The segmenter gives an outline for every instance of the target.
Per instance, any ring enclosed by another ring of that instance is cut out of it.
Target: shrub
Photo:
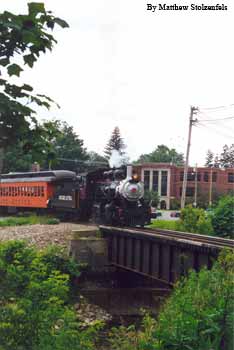
[[[59,350],[71,348],[77,350],[94,350],[94,340],[96,333],[96,328],[94,327],[81,330],[74,311],[68,303],[70,289],[69,282],[73,276],[78,276],[79,272],[77,264],[73,261],[63,256],[61,252],[52,248],[39,252],[32,248],[26,246],[24,242],[16,241],[11,241],[0,244],[0,349],[9,350]]]
[[[213,229],[210,217],[205,215],[205,211],[203,209],[195,208],[194,208],[190,205],[185,208],[181,210],[181,218],[178,224],[178,229],[182,231],[195,233],[206,234],[208,235],[213,233]]]
[[[179,283],[172,296],[168,301],[160,315],[155,333],[155,337],[159,340],[162,345],[162,349],[209,349],[219,350],[222,349],[228,350],[233,348],[232,328],[233,322],[233,312],[234,302],[233,298],[234,284],[234,259],[233,252],[225,256],[223,255],[211,271],[204,269],[199,273],[191,272],[189,278],[184,280]]]
[[[219,200],[217,207],[214,210],[213,214],[211,218],[213,227],[216,234],[217,235],[224,237],[234,238],[234,197],[232,196],[226,196]]]
[[[211,270],[203,269],[198,273],[194,272],[190,272],[189,276],[183,279],[176,285],[171,297],[170,296],[160,313],[157,321],[146,315],[140,330],[136,331],[135,327],[121,328],[119,334],[115,329],[111,335],[111,340],[112,348],[116,350],[190,350],[232,350],[234,345],[233,331],[234,317],[234,256],[233,252],[223,252]]]

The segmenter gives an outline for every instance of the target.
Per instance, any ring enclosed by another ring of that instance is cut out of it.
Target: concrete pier
[[[107,270],[108,260],[108,251],[107,240],[101,237],[98,227],[92,226],[84,226],[77,230],[73,230],[69,237],[69,255],[73,257],[76,261],[82,264],[87,264],[88,270],[95,272],[102,272]]]

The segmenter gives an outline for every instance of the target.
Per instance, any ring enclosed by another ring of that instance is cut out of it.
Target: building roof
[[[75,172],[64,170],[55,170],[53,171],[48,171],[30,172],[14,173],[4,174],[0,175],[0,183],[5,183],[24,182],[51,182],[61,180],[69,179],[73,179],[77,178]]]

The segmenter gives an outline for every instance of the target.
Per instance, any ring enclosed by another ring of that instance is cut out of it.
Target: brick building
[[[172,198],[180,201],[181,197],[183,181],[184,168],[169,164],[170,163],[146,163],[135,165],[134,168],[140,176],[145,185],[145,189],[148,190],[157,191],[160,197],[160,202],[159,207],[163,209],[170,209]],[[197,187],[198,193],[203,194],[203,196],[207,196],[207,200],[211,190],[213,196],[215,193],[220,195],[234,191],[234,168],[221,169],[219,168],[197,167]],[[193,202],[195,191],[195,177],[196,169],[189,166],[188,175],[186,196],[190,202]]]

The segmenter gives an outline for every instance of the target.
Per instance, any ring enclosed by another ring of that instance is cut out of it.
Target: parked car
[[[181,217],[180,216],[180,212],[171,212],[170,217],[177,218]]]
[[[162,216],[162,213],[161,212],[157,212],[155,207],[151,207],[151,219],[155,219],[160,216]]]

